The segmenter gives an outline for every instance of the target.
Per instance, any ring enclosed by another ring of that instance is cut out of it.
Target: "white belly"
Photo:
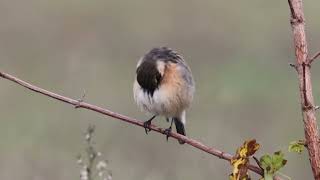
[[[190,102],[190,97],[186,97],[189,95],[185,93],[186,90],[179,89],[175,88],[172,92],[172,90],[167,90],[165,87],[161,86],[157,89],[154,92],[153,96],[152,96],[146,92],[143,91],[140,86],[136,81],[134,84],[134,97],[137,104],[142,110],[150,113],[154,115],[162,115],[168,117],[175,117],[180,116],[183,111],[189,106]]]

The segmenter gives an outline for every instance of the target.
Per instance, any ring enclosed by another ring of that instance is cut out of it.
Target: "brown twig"
[[[253,156],[253,158],[258,166],[262,169],[263,169],[261,166],[261,164],[257,157]]]
[[[302,5],[302,0],[288,0],[290,10],[291,14],[291,23],[293,34],[295,51],[297,71],[298,73],[300,94],[301,106],[303,117],[305,136],[311,166],[313,171],[314,179],[320,180],[320,157],[319,138],[318,127],[316,119],[315,112],[314,100],[312,90],[311,73],[310,69],[311,67],[310,60],[308,60],[308,53],[306,36],[305,29],[305,23],[303,10]],[[318,55],[315,55],[314,58],[315,59]]]
[[[80,100],[77,100],[60,95],[38,87],[24,81],[6,73],[0,72],[0,77],[7,79],[33,91],[55,99],[72,105],[77,108],[81,108],[91,110],[123,121],[137,126],[144,127],[143,122],[136,119],[125,116],[97,106],[84,102]],[[230,161],[233,156],[229,153],[223,152],[212,147],[209,147],[198,141],[176,133],[171,132],[169,136],[175,139],[181,140],[194,147],[200,150],[225,160]],[[249,164],[248,168],[259,175],[263,176],[263,170],[259,167]],[[154,125],[150,125],[150,129],[156,132],[164,134],[164,129],[158,127]]]

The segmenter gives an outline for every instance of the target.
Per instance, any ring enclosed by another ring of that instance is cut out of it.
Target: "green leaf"
[[[280,151],[277,152],[276,151],[272,157],[273,171],[275,172],[282,168],[286,163],[288,161],[284,159],[284,154]]]
[[[265,180],[267,180],[272,179],[272,178],[277,171],[278,171],[286,164],[287,160],[285,159],[284,158],[284,153],[280,152],[282,151],[278,151],[271,155],[267,154],[261,157],[260,160],[260,165],[264,170],[264,176]]]
[[[293,141],[291,142],[290,143],[288,149],[289,152],[294,152],[300,154],[302,153],[304,149],[304,145],[303,142],[299,141]]]
[[[269,171],[271,170],[272,163],[272,159],[270,155],[267,154],[263,156],[260,158],[260,165],[264,170]]]

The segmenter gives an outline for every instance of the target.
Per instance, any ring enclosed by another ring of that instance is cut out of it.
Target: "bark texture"
[[[290,22],[292,27],[296,61],[295,67],[298,74],[300,95],[302,115],[303,115],[304,128],[306,143],[309,155],[310,162],[315,180],[320,180],[320,159],[319,138],[318,127],[315,114],[316,109],[314,104],[314,100],[312,91],[311,72],[311,63],[315,58],[309,59],[308,56],[308,52],[306,36],[305,29],[305,22],[302,4],[302,0],[288,0],[289,5],[291,14],[291,18]]]

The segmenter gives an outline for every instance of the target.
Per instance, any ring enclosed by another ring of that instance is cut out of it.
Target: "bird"
[[[166,134],[167,142],[172,130],[172,125],[174,121],[177,133],[186,136],[186,132],[185,128],[186,122],[186,110],[189,108],[194,96],[195,90],[195,84],[191,70],[182,56],[182,55],[167,47],[158,47],[153,48],[142,57],[140,59],[137,64],[136,70],[136,74],[133,87],[134,100],[138,107],[144,112],[151,114],[151,118],[144,122],[144,126],[146,134],[151,131],[150,126],[153,119],[158,116],[164,116],[168,123],[171,119],[170,127],[164,130],[164,134]],[[179,140],[180,145],[186,142]]]

